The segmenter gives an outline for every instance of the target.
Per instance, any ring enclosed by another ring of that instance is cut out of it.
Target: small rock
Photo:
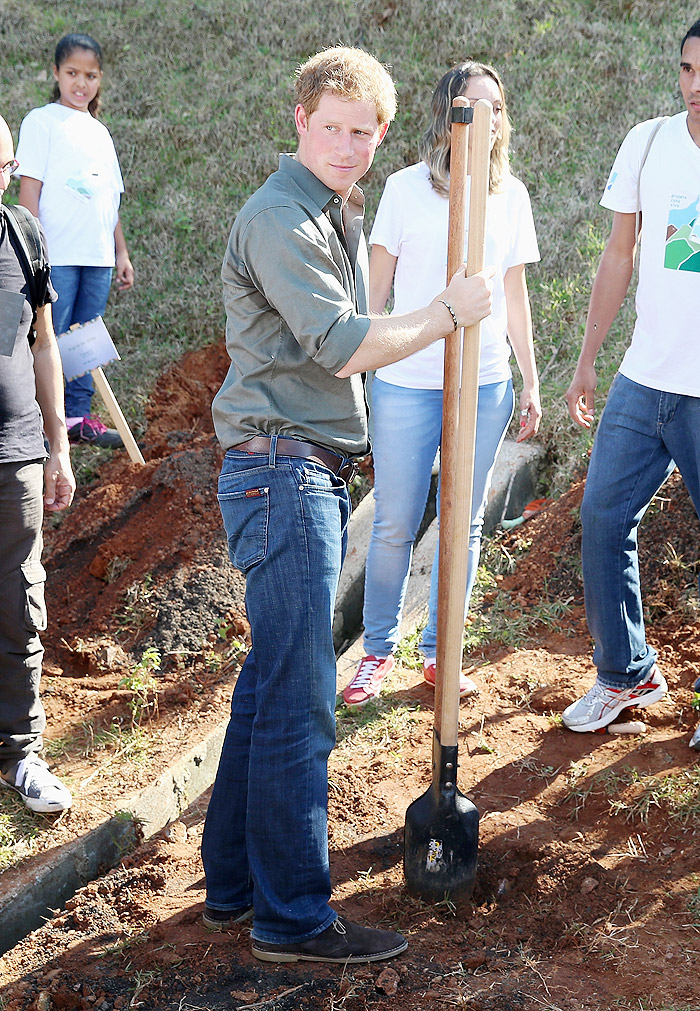
[[[164,831],[165,838],[174,843],[182,843],[186,842],[188,833],[187,828],[181,821],[177,821],[170,824]]]
[[[111,670],[122,654],[122,651],[120,647],[116,645],[109,645],[101,648],[97,654],[97,658],[100,664],[104,667]]]
[[[580,889],[580,894],[587,894],[591,892],[598,887],[599,882],[594,878],[588,877],[583,880]]]
[[[486,960],[485,951],[480,951],[474,952],[460,959],[462,964],[466,969],[473,970],[485,964]]]
[[[392,967],[385,967],[377,978],[375,985],[376,989],[390,996],[396,995],[398,989],[399,977],[398,973]]]

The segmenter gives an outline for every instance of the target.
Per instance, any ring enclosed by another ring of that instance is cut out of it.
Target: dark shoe
[[[70,808],[72,804],[72,797],[68,789],[49,770],[48,764],[32,753],[0,773],[0,786],[10,788],[19,793],[26,807],[35,813],[50,814],[59,813]]]
[[[235,925],[252,918],[254,910],[252,905],[243,907],[232,911],[225,911],[213,909],[206,905],[202,918],[204,926],[211,931],[222,931],[230,929]]]
[[[312,939],[298,943],[276,944],[256,940],[252,941],[252,953],[257,959],[273,962],[294,962],[299,960],[338,963],[353,963],[377,961],[395,957],[406,950],[408,943],[402,935],[396,932],[363,927],[339,916],[330,927]]]
[[[108,428],[100,420],[85,416],[82,420],[68,429],[68,439],[71,444],[89,444],[104,448],[123,448],[123,442],[117,430]]]

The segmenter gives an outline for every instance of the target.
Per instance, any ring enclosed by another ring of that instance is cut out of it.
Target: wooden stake
[[[115,396],[105,376],[102,368],[99,367],[91,372],[95,384],[111,417],[132,462],[145,466],[145,461],[131,431]]]

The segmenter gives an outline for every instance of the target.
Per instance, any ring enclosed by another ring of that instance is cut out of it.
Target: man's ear
[[[377,145],[381,144],[388,130],[389,123],[382,123],[379,128],[379,137]]]
[[[303,105],[299,104],[295,107],[295,111],[294,115],[296,128],[299,135],[307,132],[308,128],[308,122],[309,118]]]

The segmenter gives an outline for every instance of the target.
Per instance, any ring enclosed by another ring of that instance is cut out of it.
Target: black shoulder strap
[[[8,224],[16,240],[17,245],[23,259],[23,267],[29,287],[30,300],[34,314],[39,306],[45,304],[46,290],[49,274],[49,267],[44,255],[38,225],[35,218],[28,209],[20,205],[8,205],[3,205]]]

